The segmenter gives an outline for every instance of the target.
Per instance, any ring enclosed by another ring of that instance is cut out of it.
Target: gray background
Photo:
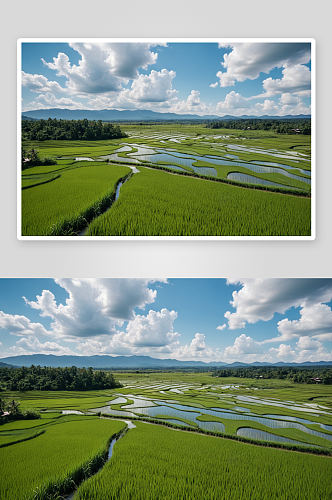
[[[225,276],[262,277],[292,276],[297,277],[332,276],[331,251],[332,177],[331,154],[331,10],[326,0],[305,1],[295,0],[264,1],[166,0],[122,1],[42,0],[13,0],[2,3],[1,56],[1,160],[0,195],[1,231],[0,277],[162,277],[221,277]],[[199,38],[254,37],[315,38],[317,59],[317,156],[316,241],[92,241],[18,241],[16,235],[17,208],[16,185],[16,40],[25,37],[110,37],[186,37]]]

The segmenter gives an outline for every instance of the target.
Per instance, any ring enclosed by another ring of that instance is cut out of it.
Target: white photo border
[[[69,38],[18,38],[17,43],[17,239],[21,241],[34,240],[41,241],[100,241],[104,240],[113,241],[119,240],[126,241],[149,241],[165,241],[169,240],[174,241],[225,241],[230,240],[247,241],[251,240],[261,241],[268,240],[289,241],[294,240],[299,241],[303,240],[307,241],[316,239],[316,40],[312,38],[227,38],[157,38],[153,37],[129,38]],[[307,236],[88,236],[22,236],[21,162],[21,127],[22,107],[21,103],[22,91],[21,81],[22,59],[22,43],[70,43],[72,42],[81,43],[104,43],[108,42],[119,43],[311,43],[311,49],[311,175],[311,235]]]

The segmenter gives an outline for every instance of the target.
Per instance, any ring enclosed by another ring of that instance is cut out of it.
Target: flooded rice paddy
[[[211,153],[215,152],[217,154],[200,154],[196,152],[183,151],[183,145],[188,150],[190,145],[185,143],[189,136],[178,134],[169,135],[159,133],[149,134],[130,134],[130,140],[137,139],[153,143],[153,145],[137,143],[138,142],[124,143],[110,154],[101,156],[99,159],[115,161],[121,163],[128,163],[157,165],[161,167],[167,167],[180,172],[188,170],[203,176],[218,177],[217,166],[231,167],[234,171],[228,173],[227,178],[238,182],[288,188],[292,188],[285,178],[285,184],[278,183],[241,172],[236,172],[237,167],[244,168],[257,174],[279,174],[287,178],[294,179],[310,185],[311,179],[310,164],[306,163],[307,168],[302,168],[304,161],[310,161],[304,154],[299,155],[296,151],[282,152],[275,149],[251,148],[244,145],[229,143],[229,136],[212,136],[214,140],[221,139],[228,143],[210,142],[211,137],[190,137],[190,140],[208,140]],[[266,155],[280,159],[290,160],[297,165],[290,166],[279,162],[255,160],[251,161],[241,160],[234,152],[259,155]],[[203,162],[210,165],[198,166],[198,162]],[[182,146],[182,151],[173,148],[177,146]],[[165,148],[168,143],[172,148]],[[158,143],[164,147],[159,147],[155,144]],[[202,142],[194,143],[199,146]]]
[[[149,418],[185,426],[193,426],[206,430],[227,433],[227,422],[238,421],[240,425],[236,435],[258,439],[295,444],[307,444],[298,440],[277,436],[279,430],[288,429],[305,432],[310,442],[310,436],[324,439],[328,448],[332,440],[332,426],[309,419],[323,415],[332,416],[332,412],[327,408],[321,405],[301,404],[290,401],[281,401],[276,399],[241,395],[235,393],[242,387],[238,385],[203,386],[198,387],[194,385],[177,383],[167,384],[163,383],[145,384],[140,383],[134,384],[130,383],[125,386],[127,390],[131,388],[136,390],[153,392],[155,396],[144,394],[121,394],[102,408],[95,408],[93,411],[120,417],[140,417]],[[304,418],[296,415],[285,415],[274,413],[262,413],[263,406],[287,409],[289,411],[305,413]],[[273,430],[275,434],[249,427],[252,422],[253,428],[257,424]],[[224,394],[224,390],[236,392],[232,394]],[[252,406],[260,407],[259,414]],[[246,426],[241,427],[242,422],[246,422]],[[316,429],[309,428],[313,425],[316,425]],[[160,393],[160,397],[156,397],[156,393]],[[173,399],[167,399],[168,394]],[[246,388],[250,393],[252,389]],[[322,431],[317,430],[318,425]],[[173,397],[178,396],[178,401]],[[248,405],[252,405],[249,410]]]
[[[236,435],[252,439],[262,440],[272,442],[284,443],[291,444],[311,446],[315,446],[313,445],[307,444],[300,441],[293,440],[282,436],[278,436],[267,432],[256,429],[248,428],[242,428],[237,431]]]

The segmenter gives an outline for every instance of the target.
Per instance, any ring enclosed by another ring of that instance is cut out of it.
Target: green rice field
[[[241,443],[167,429],[138,422],[136,428],[129,431],[116,446],[113,459],[106,465],[100,474],[87,480],[78,490],[77,499],[82,500],[102,499],[109,500],[114,499],[125,500],[129,498],[137,500],[172,499],[176,500],[189,499],[230,500],[265,499],[296,499],[300,500],[317,498],[328,499],[332,493],[331,482],[326,480],[331,471],[331,458],[292,453],[288,451],[263,448]]]
[[[23,142],[26,148],[38,148],[40,156],[50,156],[58,161],[56,165],[31,167],[22,171],[22,220],[21,235],[26,236],[204,236],[311,236],[311,149],[310,136],[300,136],[249,130],[213,130],[197,125],[160,124],[156,125],[123,125],[122,129],[129,137],[110,141],[63,141]],[[115,203],[115,191],[118,183],[130,176],[119,192],[119,198]]]
[[[107,452],[107,444],[112,436],[121,431],[126,426],[123,422],[104,420],[93,417],[67,416],[53,419],[45,423],[43,433],[36,434],[34,438],[7,446],[0,449],[0,466],[1,470],[0,497],[3,500],[39,499],[46,498],[48,493],[57,491],[61,493],[67,490],[71,483],[77,483],[89,474],[89,469],[96,472],[103,462],[102,458]],[[5,423],[0,429],[0,439],[3,434],[13,434],[15,431],[6,427]],[[31,435],[32,428],[28,431]],[[40,424],[37,428],[42,428]]]
[[[54,500],[77,486],[76,500],[141,499],[169,498],[174,499],[200,498],[215,499],[327,499],[331,498],[331,482],[326,480],[332,469],[332,399],[331,386],[293,383],[281,380],[212,377],[212,372],[118,372],[116,377],[123,385],[115,390],[87,391],[51,391],[3,392],[1,397],[5,399],[13,398],[21,403],[21,407],[39,411],[42,419],[11,422],[0,425],[0,458],[3,474],[0,489],[0,499]],[[112,436],[119,434],[131,421],[129,431],[114,444],[112,457],[105,463],[108,445]],[[80,412],[66,415],[62,411]],[[104,464],[100,472],[93,474]]]

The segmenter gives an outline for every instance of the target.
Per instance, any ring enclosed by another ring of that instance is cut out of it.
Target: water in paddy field
[[[63,410],[62,413],[64,415],[76,414],[77,415],[83,415],[84,413],[80,411],[74,410]]]
[[[159,415],[164,415],[175,418],[190,420],[203,428],[212,430],[211,425],[213,424],[219,427],[220,432],[224,432],[224,424],[217,422],[202,422],[196,419],[200,414],[208,415],[225,419],[253,421],[273,429],[290,428],[294,428],[315,436],[324,438],[332,442],[332,436],[321,432],[310,429],[295,421],[275,419],[264,417],[254,414],[243,414],[229,410],[214,408],[211,409],[187,406],[173,403],[171,407],[166,404],[149,407],[137,407],[131,406],[135,413],[152,417]],[[134,403],[139,405],[139,399]],[[315,423],[308,420],[306,423]]]
[[[176,425],[179,425],[185,427],[194,427],[189,424],[181,421],[180,420],[170,419],[158,419],[163,422],[172,423]]]
[[[297,417],[287,416],[283,416],[267,414],[266,413],[265,417],[269,418],[273,418],[283,420],[288,420],[306,424],[315,424],[319,425],[322,429],[332,432],[332,426],[316,422],[311,421],[306,419],[302,419]]]
[[[288,153],[284,153],[276,150],[269,150],[250,148],[241,145],[227,144],[227,148],[236,150],[240,152],[249,153],[262,154],[276,157],[280,158],[289,159],[293,161],[302,160],[302,158],[298,158],[298,157],[292,154],[290,156]]]
[[[129,162],[134,163],[147,162],[153,164],[158,164],[166,163],[168,167],[179,171],[183,171],[181,165],[192,168],[195,173],[205,176],[217,177],[217,170],[212,167],[198,167],[193,164],[198,161],[202,161],[216,165],[221,165],[231,167],[243,167],[257,173],[278,173],[287,177],[302,181],[310,185],[312,179],[303,177],[299,173],[310,176],[312,172],[294,166],[290,166],[277,163],[260,161],[253,163],[239,160],[237,155],[225,154],[223,157],[211,155],[202,155],[182,153],[174,149],[166,149],[154,148],[133,143],[129,145],[126,144],[109,155],[100,156],[101,159],[107,159],[121,163]],[[259,180],[253,176],[247,174],[231,172],[226,178],[250,184],[258,184],[277,187],[290,187],[263,179]],[[243,152],[267,154],[276,157],[294,160],[294,155],[288,155],[272,150],[251,149],[243,146],[231,145],[224,145],[228,148]],[[126,152],[128,157],[124,158],[118,156],[118,152]],[[167,139],[174,142],[180,142],[179,139]],[[286,169],[295,171],[290,174]],[[138,150],[131,153],[133,147]]]
[[[302,404],[304,405],[297,404],[291,401],[287,401],[281,402],[279,400],[263,399],[258,398],[253,396],[237,396],[237,400],[244,402],[248,404],[255,404],[271,406],[276,406],[280,408],[284,408],[286,409],[309,413],[314,413],[318,411],[317,405],[313,408],[312,405]],[[330,413],[322,410],[323,409],[329,409],[325,407],[319,406],[319,412],[323,414],[330,415]]]
[[[112,153],[112,154],[100,156],[101,159],[106,160],[110,160],[115,161],[121,163],[125,162],[126,163],[140,163],[137,159],[124,157],[119,157],[116,153]]]
[[[181,153],[171,149],[172,155],[169,154],[170,151],[156,148],[155,152],[151,148],[149,154],[130,153],[130,156],[135,157],[141,160],[153,163],[161,162],[178,163],[178,164],[193,168],[197,173],[201,173],[204,175],[216,175],[217,173],[215,169],[211,170],[207,167],[196,167],[192,164],[198,161],[202,161],[217,165],[232,166],[241,166],[257,173],[279,173],[287,177],[299,180],[311,184],[311,180],[287,171],[284,169],[293,170],[309,175],[311,174],[307,171],[298,168],[280,164],[281,163],[276,164],[265,162],[260,162],[257,164],[241,161],[231,161],[218,156],[210,155],[201,156],[193,154]],[[207,172],[203,173],[203,168],[207,168]],[[225,155],[228,157],[231,155]]]
[[[164,167],[174,169],[179,171],[186,172],[186,169],[183,168],[176,165],[175,165],[167,164],[169,165],[164,165]],[[160,167],[163,167],[163,165],[160,165]]]
[[[263,431],[255,429],[249,428],[242,428],[238,430],[236,434],[239,436],[245,437],[253,439],[275,442],[291,444],[302,445],[312,447],[321,447],[315,445],[309,444],[299,441],[294,440],[284,437],[279,436]]]
[[[117,398],[109,402],[109,404],[125,404],[127,401],[127,399],[123,397],[117,397]]]
[[[254,162],[259,165],[277,167],[282,167],[283,165],[279,163],[267,162],[259,161]],[[297,167],[286,167],[290,169],[295,169],[306,175],[311,176],[311,171],[309,170],[301,169]],[[303,180],[305,180],[304,178]],[[302,178],[301,179],[302,181]]]
[[[76,156],[75,161],[96,161],[92,159],[93,158],[85,157],[77,157]]]
[[[111,459],[113,452],[113,448],[116,442],[120,439],[125,435],[125,431],[121,434],[110,442],[108,453],[107,462]],[[70,493],[70,494],[65,496],[66,500],[71,500],[75,498],[76,492],[76,488],[75,490]],[[136,428],[136,426],[130,421],[124,421],[126,422],[129,429]],[[101,471],[103,468],[105,464],[100,467],[100,468],[94,475]]]
[[[236,172],[232,172],[227,175],[227,179],[250,184],[264,185],[269,186],[280,187],[284,188],[300,190],[300,188],[296,188],[291,186],[280,184],[270,181],[245,174]]]
[[[125,408],[132,409],[137,408],[145,407],[149,407],[156,406],[155,403],[149,400],[139,399],[133,398],[129,398],[134,401],[132,402],[134,403],[125,406]],[[124,410],[124,407],[122,407],[123,408]],[[113,402],[112,403],[113,405]]]
[[[113,410],[109,407],[111,406],[106,406],[102,407],[96,408],[89,410],[89,411],[97,413],[105,414],[122,417],[127,418],[133,417],[137,416],[133,413],[128,411],[117,410]]]

